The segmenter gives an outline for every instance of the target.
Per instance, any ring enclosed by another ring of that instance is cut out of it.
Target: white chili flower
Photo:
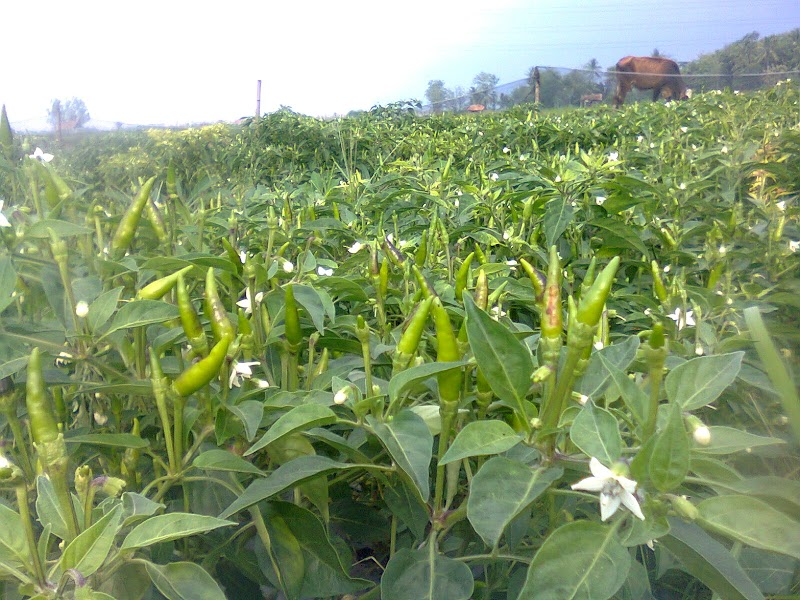
[[[595,199],[595,201],[598,206],[602,206],[602,205],[606,200],[607,198],[604,196],[597,196]]]
[[[353,245],[348,248],[348,252],[352,254],[354,254],[360,251],[364,246],[363,244],[359,242],[355,242]]]
[[[489,177],[492,181],[496,181],[499,179],[499,175],[496,173],[491,173],[489,176]]]
[[[693,317],[693,310],[686,311],[685,314],[679,306],[672,314],[667,315],[669,319],[675,320],[677,324],[678,330],[682,330],[686,326],[694,326],[696,323]]]
[[[36,147],[34,153],[28,156],[31,158],[38,160],[41,162],[50,162],[54,157],[52,154],[46,153],[42,151],[40,147]]]
[[[326,268],[320,265],[319,265],[317,269],[317,274],[321,276],[329,276],[333,275],[334,269],[332,268]]]
[[[610,152],[608,156],[609,161],[617,161],[619,156],[618,152],[614,151],[612,152]]]
[[[510,147],[509,149],[506,145],[502,150],[503,153],[507,154],[511,152]]]
[[[711,433],[708,427],[704,426],[701,426],[696,428],[693,432],[693,438],[696,443],[701,446],[708,446],[711,441]]]
[[[789,249],[792,253],[797,252],[800,247],[800,240],[796,241],[792,241],[790,240],[788,244],[789,245]]]
[[[723,245],[720,245],[719,250],[719,254],[724,256],[727,252],[727,248]]]
[[[557,175],[554,181],[555,183],[559,183],[563,180],[562,179],[560,175],[558,177]]]
[[[0,469],[5,469],[10,468],[13,466],[11,462],[2,454],[0,454]]]
[[[725,144],[721,149],[721,153],[726,154],[729,152],[728,148]]]
[[[239,387],[244,380],[252,377],[252,371],[251,367],[260,364],[257,362],[242,362],[234,361],[229,380],[229,387]]]
[[[239,253],[240,262],[243,264],[245,264],[247,257],[247,253],[243,250],[242,249]]]
[[[75,310],[76,315],[80,318],[84,318],[88,315],[89,309],[89,304],[85,301],[81,300],[76,303]]]
[[[283,262],[282,268],[284,272],[288,273],[292,273],[294,269],[294,264],[290,261],[287,260]]]
[[[257,387],[261,389],[265,389],[270,387],[270,383],[266,380],[261,379],[257,378],[251,378],[251,380]]]
[[[603,349],[605,346],[604,347],[604,342],[601,340],[597,340],[593,345],[594,349],[598,350],[598,351]]]
[[[687,185],[683,182],[681,182],[679,186],[679,189],[684,190],[686,190]]]
[[[4,204],[4,200],[0,200],[0,227],[10,227],[12,226],[8,219],[2,212]]]
[[[680,129],[682,133],[687,133],[688,131],[688,127],[684,126],[681,126]]]
[[[251,314],[253,311],[253,304],[252,300],[250,296],[250,290],[248,286],[245,290],[245,298],[238,301],[236,304],[244,310],[246,314]],[[264,296],[263,292],[258,292],[255,296],[255,305],[260,304]]]
[[[454,201],[454,206],[455,208],[459,208],[460,204],[460,202],[458,198],[457,197]]]
[[[338,405],[344,404],[347,400],[349,396],[350,390],[349,386],[345,386],[336,392],[334,399],[334,403]]]
[[[785,211],[786,205],[786,204],[785,200],[777,203],[776,202],[776,207],[781,211]],[[0,209],[2,209],[2,203],[0,200]]]
[[[590,461],[590,470],[593,476],[586,478],[571,486],[572,490],[579,490],[591,492],[600,492],[600,500],[601,520],[605,521],[615,513],[621,504],[641,520],[645,519],[634,493],[638,482],[622,476],[607,468],[597,459],[592,457]]]

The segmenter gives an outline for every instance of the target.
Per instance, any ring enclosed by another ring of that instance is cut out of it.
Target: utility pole
[[[260,118],[261,108],[261,87],[262,81],[257,79],[257,87],[256,110],[256,119]]]
[[[540,102],[540,74],[538,66],[534,70],[534,102],[539,105]]]

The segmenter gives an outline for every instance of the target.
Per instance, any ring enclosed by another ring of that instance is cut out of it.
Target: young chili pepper
[[[618,255],[612,259],[609,263],[597,277],[591,287],[581,299],[577,309],[576,318],[577,322],[587,325],[593,328],[598,324],[601,314],[615,277],[620,263],[620,259]]]
[[[458,341],[454,333],[449,316],[440,299],[437,297],[432,300],[432,313],[436,330],[438,346],[437,351],[437,362],[446,362],[457,361],[461,359]],[[454,415],[457,410],[461,390],[462,374],[460,370],[455,369],[449,372],[445,372],[438,375],[440,403],[440,412],[445,412]]]
[[[292,285],[287,285],[285,292],[285,336],[291,352],[296,353],[299,349],[302,342],[302,333],[299,316],[298,307],[295,299]]]
[[[653,280],[653,291],[657,299],[662,303],[668,301],[668,294],[661,277],[661,270],[658,264],[655,260],[651,260],[651,272]]]
[[[48,396],[47,389],[43,375],[40,353],[38,347],[34,347],[29,358],[27,373],[26,392],[26,403],[30,424],[32,439],[37,445],[50,443],[56,440],[60,433],[56,422],[53,404]]]
[[[160,278],[148,284],[137,292],[137,297],[143,299],[158,300],[168,293],[177,283],[178,279],[190,271],[194,267],[190,265],[178,271],[169,275]]]
[[[216,279],[214,275],[213,268],[209,267],[206,276],[206,283],[204,307],[205,313],[211,324],[214,339],[218,342],[227,337],[231,342],[235,336],[235,331],[222,302],[219,296]]]
[[[152,199],[149,199],[145,206],[146,216],[156,235],[160,243],[165,244],[169,238],[164,220],[160,210]]]
[[[207,356],[209,348],[206,336],[188,292],[183,275],[180,271],[177,278],[177,291],[176,296],[180,319],[185,333],[194,352],[198,355],[203,356]]]
[[[415,253],[415,265],[419,267],[424,265],[427,254],[427,245],[428,233],[426,229],[422,233],[420,244]]]
[[[545,275],[531,265],[528,261],[521,257],[519,261],[529,278],[532,284],[536,303],[539,304],[543,302],[544,292],[547,283]]]
[[[407,368],[413,359],[415,355],[425,327],[433,298],[431,296],[422,300],[415,308],[410,317],[406,328],[397,344],[395,352],[393,356],[393,375]]]
[[[463,292],[466,287],[468,287],[468,279],[470,266],[475,255],[475,252],[471,252],[464,260],[457,273],[455,284],[455,297],[460,303],[463,299]]]
[[[211,350],[208,356],[190,366],[173,381],[172,388],[180,397],[187,397],[211,382],[219,373],[221,367],[226,357],[228,347],[232,341],[232,337],[222,337]]]
[[[551,246],[548,267],[547,281],[541,307],[541,337],[539,346],[541,351],[542,363],[555,369],[563,342],[563,326],[561,292],[562,277],[560,260],[555,246]]]
[[[155,175],[148,180],[144,184],[135,198],[122,217],[113,237],[110,246],[112,258],[117,260],[123,257],[128,249],[132,241],[156,179]]]

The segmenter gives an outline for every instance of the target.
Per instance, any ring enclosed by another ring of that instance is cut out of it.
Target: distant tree
[[[594,82],[598,91],[605,92],[605,85],[603,79],[603,68],[597,59],[592,58],[582,67],[589,72],[588,74],[593,82]]]
[[[489,108],[496,108],[497,100],[497,94],[494,88],[498,85],[499,81],[498,77],[492,74],[485,72],[480,72],[473,80],[473,85],[470,89],[470,99],[473,104],[481,104]]]
[[[663,57],[663,55],[659,50],[658,48],[654,48],[651,54],[652,57]]]
[[[90,120],[90,115],[84,101],[78,98],[74,97],[62,103],[59,99],[54,99],[48,112],[48,122],[55,128],[59,128],[59,120],[62,128],[76,129],[81,127]]]
[[[431,105],[432,112],[439,113],[446,109],[446,102],[452,98],[452,92],[445,87],[443,80],[430,80],[425,95]]]
[[[446,105],[447,109],[456,112],[464,111],[469,104],[469,96],[462,86],[457,86],[452,93],[452,98],[447,101]]]

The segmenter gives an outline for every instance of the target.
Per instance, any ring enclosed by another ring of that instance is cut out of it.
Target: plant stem
[[[19,512],[29,548],[30,556],[37,584],[43,589],[46,587],[47,579],[39,555],[30,512],[27,483],[23,482],[15,487]]]

